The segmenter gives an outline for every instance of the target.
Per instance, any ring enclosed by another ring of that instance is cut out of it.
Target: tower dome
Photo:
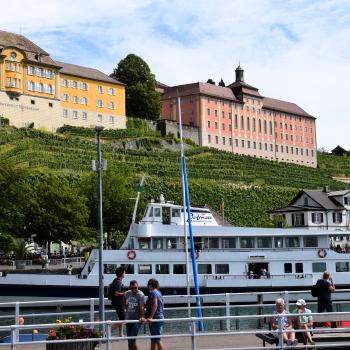
[[[236,69],[235,72],[236,78],[236,82],[239,81],[244,82],[244,70],[241,68],[240,63],[239,65]]]

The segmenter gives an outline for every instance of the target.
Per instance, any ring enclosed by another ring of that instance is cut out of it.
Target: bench
[[[324,323],[326,318],[328,322],[337,322],[339,328],[346,327],[350,327],[350,325],[343,326],[338,324],[345,321],[350,319],[350,315],[346,315],[339,313],[341,314],[327,315],[313,315],[314,329],[312,339],[317,343],[322,343],[322,345],[326,345],[328,343],[338,343],[339,347],[332,346],[332,350],[339,349],[350,349],[350,345],[344,347],[344,344],[340,343],[350,343],[350,331],[342,332],[337,331],[336,328],[331,328],[327,327],[323,328],[316,325],[319,323]],[[266,343],[278,346],[279,342],[279,339],[275,337],[271,331],[271,327],[269,319],[264,318],[264,324],[268,325],[268,330],[271,332],[258,332],[254,335],[263,341],[263,347],[266,347]],[[296,331],[296,337],[301,344],[302,340],[301,332]],[[318,329],[322,329],[322,332],[317,332]]]

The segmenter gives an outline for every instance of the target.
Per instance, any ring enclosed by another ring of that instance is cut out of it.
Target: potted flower
[[[47,340],[59,340],[80,339],[84,339],[99,338],[102,336],[101,332],[96,330],[92,327],[84,326],[83,324],[75,325],[62,325],[74,322],[70,316],[62,321],[57,319],[56,323],[59,324],[57,327],[48,330],[48,336]],[[94,350],[98,342],[96,341],[86,341],[84,342],[60,343],[54,343],[46,342],[46,350]]]

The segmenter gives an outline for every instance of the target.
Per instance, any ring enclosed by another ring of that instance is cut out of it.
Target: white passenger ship
[[[288,290],[306,289],[315,283],[325,270],[331,271],[334,282],[338,288],[350,288],[350,254],[333,248],[339,245],[338,241],[350,237],[350,232],[342,231],[291,229],[235,227],[226,222],[222,225],[220,216],[208,207],[192,207],[191,216],[198,268],[198,280],[201,293],[244,291]],[[141,287],[145,287],[149,278],[156,277],[159,281],[164,294],[186,294],[187,278],[186,274],[183,207],[162,200],[157,203],[149,203],[142,220],[138,223],[132,223],[127,236],[120,250],[104,250],[103,255],[106,286],[112,281],[116,267],[122,265],[126,268],[125,286],[132,279],[136,279]],[[8,274],[0,278],[0,286],[1,294],[6,295],[10,289],[13,296],[19,293],[58,296],[98,296],[98,250],[93,250],[80,275],[28,274]],[[189,263],[191,287],[193,287],[192,268]]]

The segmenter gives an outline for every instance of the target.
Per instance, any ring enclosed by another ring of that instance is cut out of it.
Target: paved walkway
[[[197,349],[219,349],[242,348],[242,349],[247,348],[262,347],[262,341],[252,335],[224,335],[222,336],[213,336],[197,337]],[[191,339],[188,337],[178,337],[176,338],[172,338],[164,339],[163,342],[165,346],[165,350],[191,350]],[[19,350],[45,350],[45,345],[18,345],[16,349]],[[113,342],[112,349],[115,350],[126,350],[128,349],[126,341],[117,341]],[[150,346],[150,340],[138,340],[138,350],[149,350]],[[95,349],[98,350],[102,350],[106,349],[106,345],[101,345]],[[8,350],[11,348],[6,346],[7,347],[0,347],[0,349],[4,349]]]

